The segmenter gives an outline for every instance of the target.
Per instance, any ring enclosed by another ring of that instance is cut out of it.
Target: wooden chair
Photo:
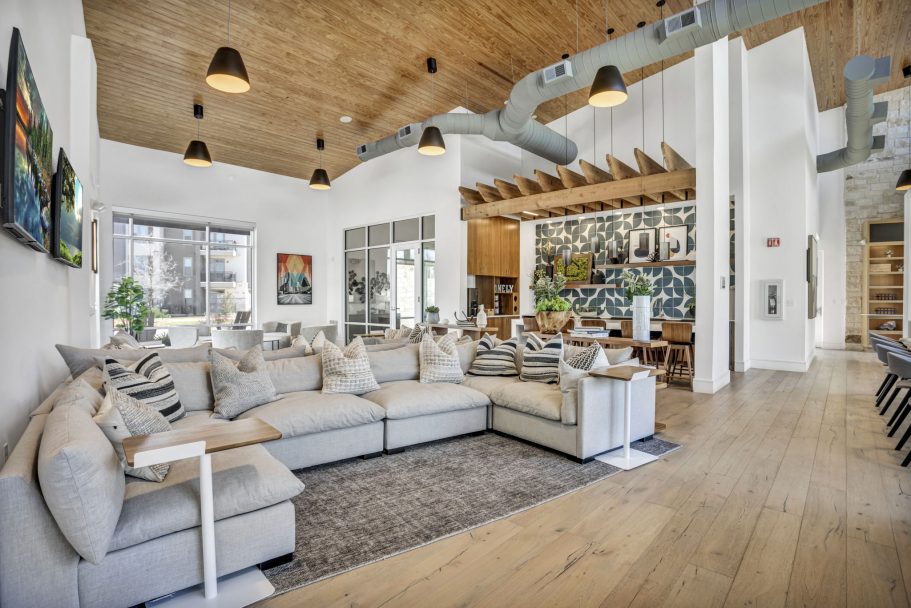
[[[685,381],[692,387],[694,371],[692,345],[692,324],[682,322],[663,322],[662,327],[662,338],[669,343],[667,354],[666,368],[668,381],[679,380]]]
[[[523,315],[522,317],[523,327],[525,332],[536,332],[540,330],[537,323],[536,317],[532,315]]]
[[[621,330],[621,337],[626,338],[633,338],[633,324],[632,320],[621,320],[620,324]]]

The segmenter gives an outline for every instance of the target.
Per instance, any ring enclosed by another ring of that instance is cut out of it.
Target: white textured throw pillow
[[[323,376],[322,393],[344,393],[358,395],[380,389],[371,369],[367,351],[363,341],[360,337],[356,337],[343,351],[332,342],[326,341],[322,354]]]
[[[559,383],[559,364],[562,358],[563,345],[562,334],[558,334],[546,342],[534,334],[529,334],[524,347],[520,379],[524,381],[529,381],[547,383]]]
[[[310,343],[310,347],[312,348],[314,352],[318,349],[323,349],[328,342],[328,341],[323,330],[319,330]]]
[[[630,360],[633,354],[633,347],[626,347],[624,348],[613,348],[603,349],[609,365],[615,365]]]
[[[293,339],[291,343],[291,347],[300,350],[304,356],[313,354],[313,350],[312,346],[305,336],[299,335]]]
[[[220,418],[231,419],[254,407],[277,400],[278,396],[264,360],[261,346],[257,345],[246,353],[236,366],[232,360],[218,353],[214,350],[210,351],[210,371],[215,402],[214,411],[216,417]]]
[[[132,436],[171,431],[171,424],[154,408],[114,388],[108,387],[106,395],[97,413],[93,419],[114,447],[125,474],[149,481],[162,482],[168,473],[170,465],[166,463],[136,468],[127,465],[123,445],[123,440]]]
[[[425,334],[419,348],[420,362],[420,374],[419,378],[421,383],[462,383],[464,379],[461,367],[459,355],[454,334],[448,334],[444,336],[437,342],[429,334]]]

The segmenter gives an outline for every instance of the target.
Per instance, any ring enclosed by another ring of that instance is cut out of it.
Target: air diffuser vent
[[[398,137],[400,138],[405,137],[412,134],[412,128],[410,124],[399,129],[398,133]]]
[[[544,84],[548,85],[554,82],[568,78],[572,78],[573,74],[572,63],[566,59],[543,69],[543,75],[542,73]]]
[[[667,40],[694,30],[701,28],[701,15],[698,7],[695,6],[680,13],[671,16],[665,19],[659,27],[659,37],[661,44]]]

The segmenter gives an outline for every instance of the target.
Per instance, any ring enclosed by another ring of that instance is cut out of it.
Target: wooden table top
[[[281,432],[262,420],[254,418],[223,422],[185,429],[178,429],[161,433],[130,437],[122,442],[128,466],[133,466],[135,454],[140,452],[202,441],[206,443],[206,453],[212,453],[282,438]]]
[[[596,377],[607,378],[617,380],[630,381],[634,374],[645,371],[649,372],[649,377],[666,375],[666,371],[661,369],[633,366],[618,365],[613,367],[602,369],[593,370],[589,372],[589,376]]]
[[[670,344],[665,340],[660,339],[645,341],[638,341],[631,338],[615,337],[604,337],[574,336],[569,333],[563,332],[564,341],[585,342],[596,342],[603,345],[622,346],[629,346],[643,348],[664,348]],[[552,338],[555,334],[538,334],[544,338]]]
[[[472,326],[462,326],[454,324],[430,324],[430,328],[441,329],[454,329],[466,331],[482,332],[486,332],[492,335],[498,332],[498,328],[491,326],[482,327]]]

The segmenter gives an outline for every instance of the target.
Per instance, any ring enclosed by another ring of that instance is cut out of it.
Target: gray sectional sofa
[[[349,458],[376,456],[426,442],[490,429],[545,446],[582,461],[623,444],[623,386],[591,377],[581,380],[573,424],[561,409],[561,391],[554,385],[522,382],[514,377],[467,377],[463,384],[420,384],[417,345],[370,349],[369,358],[380,389],[360,396],[323,394],[320,355],[303,356],[288,349],[267,354],[269,371],[281,399],[245,412],[240,418],[258,417],[282,431],[282,439],[213,455],[218,569],[222,575],[288,555],[295,549],[295,514],[291,499],[304,489],[292,470]],[[83,382],[100,391],[101,371],[94,363],[106,355],[130,360],[136,351],[105,352],[60,347],[76,378],[58,388],[32,415],[31,422],[0,475],[0,605],[74,607],[134,605],[202,582],[198,492],[198,473],[195,461],[176,462],[162,484],[124,477],[113,448],[92,419],[97,403],[73,397]],[[227,423],[211,417],[214,400],[209,380],[206,348],[161,351],[187,413],[174,427]],[[652,435],[654,427],[654,378],[634,385],[633,440]],[[459,345],[463,371],[473,360],[476,343]]]

